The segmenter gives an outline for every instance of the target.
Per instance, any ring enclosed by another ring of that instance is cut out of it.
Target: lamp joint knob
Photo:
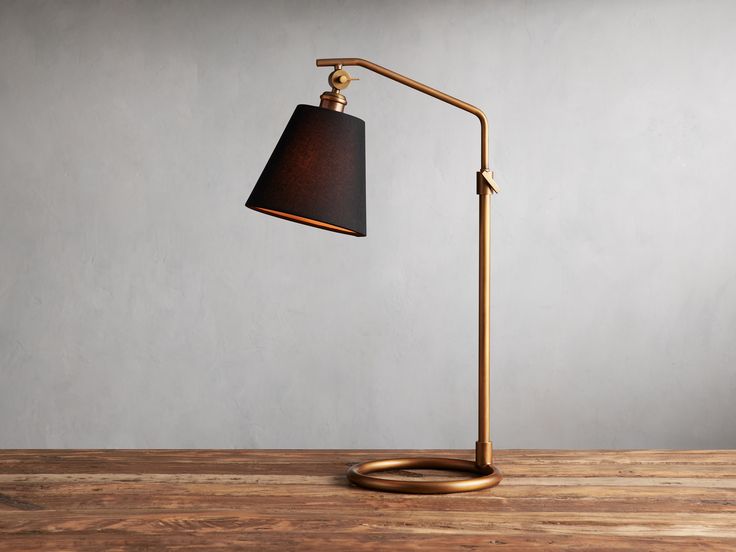
[[[340,68],[336,68],[328,77],[328,82],[331,87],[335,90],[342,90],[348,87],[351,81],[360,79],[352,77],[345,69]]]

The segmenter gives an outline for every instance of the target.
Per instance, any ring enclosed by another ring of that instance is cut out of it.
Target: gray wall
[[[473,176],[478,167],[478,126],[473,117],[358,68],[348,95],[350,113],[367,121],[369,237],[358,239],[307,228],[250,212],[242,206],[296,103],[316,103],[329,71],[313,67],[317,56],[362,56],[410,75],[485,108],[492,124],[492,164],[503,192],[494,199],[492,432],[496,447],[736,447],[736,104],[736,2],[47,2],[0,2],[0,447],[471,447],[475,437],[476,200]]]

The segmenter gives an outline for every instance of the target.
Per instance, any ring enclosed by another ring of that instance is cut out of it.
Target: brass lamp
[[[298,105],[245,205],[249,208],[277,217],[324,229],[356,236],[366,236],[365,165],[365,126],[362,120],[344,113],[347,102],[342,92],[355,79],[343,67],[360,66],[475,115],[480,120],[481,140],[481,166],[476,175],[476,190],[479,197],[479,345],[478,378],[478,439],[475,445],[475,461],[441,458],[404,458],[364,462],[351,467],[347,475],[350,481],[360,486],[383,491],[432,494],[480,490],[497,485],[503,477],[492,463],[492,446],[489,427],[490,409],[490,220],[491,195],[498,192],[488,161],[488,123],[485,114],[476,107],[369,61],[357,58],[317,59],[317,67],[334,67],[328,78],[331,90],[321,94],[319,107]],[[376,472],[411,468],[450,470],[470,473],[467,478],[436,481],[404,481],[379,477]]]

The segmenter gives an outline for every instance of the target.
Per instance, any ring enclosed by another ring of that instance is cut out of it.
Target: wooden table
[[[363,459],[410,455],[444,455],[472,459],[469,451],[140,451],[37,450],[31,451],[0,451],[0,550],[24,551],[51,550],[315,550],[546,550],[736,550],[736,451],[600,451],[500,450],[494,457],[505,478],[498,488],[474,493],[424,496],[377,493],[350,486],[343,475],[347,466]],[[403,476],[427,477],[414,471]]]

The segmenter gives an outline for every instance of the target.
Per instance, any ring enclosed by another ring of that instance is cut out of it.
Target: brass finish
[[[348,100],[342,95],[340,91],[348,87],[353,80],[360,80],[353,77],[345,70],[340,67],[336,67],[334,71],[329,74],[328,83],[331,87],[331,91],[324,92],[320,97],[320,107],[340,112],[343,112]]]
[[[351,81],[360,80],[356,78],[353,78],[346,70],[342,69],[336,69],[329,75],[328,80],[328,84],[335,90],[342,90],[348,87]]]
[[[397,82],[443,101],[470,113],[474,115],[479,119],[481,126],[481,170],[489,169],[489,153],[488,122],[486,116],[482,110],[468,103],[400,74],[369,61],[359,58],[330,58],[328,59],[317,59],[315,64],[319,67],[334,66],[337,71],[344,66],[359,66],[370,70]]]
[[[498,186],[493,177],[494,173],[491,170],[477,171],[477,192],[479,195],[490,194],[499,192]]]
[[[345,107],[347,104],[347,99],[343,95],[336,91],[331,92],[324,92],[320,97],[320,107],[340,112],[343,112]]]
[[[484,489],[497,485],[502,479],[500,471],[492,465],[492,443],[490,439],[490,276],[491,196],[499,190],[489,166],[489,134],[487,117],[481,109],[438,90],[369,61],[359,58],[330,58],[315,60],[318,67],[333,66],[334,70],[328,79],[334,93],[348,86],[352,78],[342,67],[349,66],[362,67],[477,116],[481,126],[481,166],[476,177],[476,188],[479,199],[479,310],[478,341],[478,439],[475,446],[475,463],[463,460],[437,458],[429,459],[411,458],[373,461],[352,466],[348,472],[348,479],[355,484],[376,490],[413,493],[450,493]],[[446,469],[470,472],[476,475],[470,478],[445,481],[402,481],[371,476],[370,473],[402,468],[407,469]],[[323,100],[322,107],[334,108]]]
[[[479,288],[478,383],[478,439],[476,443],[476,464],[480,466],[492,464],[492,444],[490,440],[490,248],[491,226],[490,214],[491,194],[479,194]]]
[[[478,467],[474,462],[465,460],[442,458],[401,458],[366,462],[352,466],[348,471],[348,479],[359,486],[382,491],[419,494],[441,494],[481,490],[495,486],[501,481],[502,477],[499,471],[492,465]],[[381,478],[370,475],[371,473],[398,469],[433,469],[467,472],[475,474],[471,477],[461,479],[422,481],[417,480],[409,481]]]

